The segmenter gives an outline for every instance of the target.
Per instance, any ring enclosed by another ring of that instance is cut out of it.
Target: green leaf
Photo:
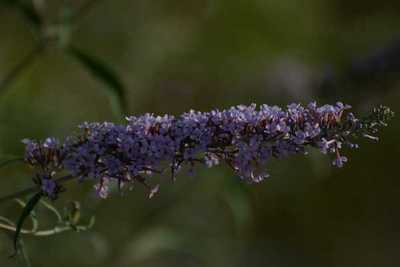
[[[34,232],[36,232],[39,226],[39,222],[37,218],[37,216],[35,210],[33,210],[30,212],[30,216],[32,223],[32,227],[31,231]],[[20,199],[13,199],[23,208],[25,208],[27,204],[25,202]]]
[[[26,204],[19,219],[18,220],[14,237],[14,254],[11,256],[15,256],[18,252],[18,241],[21,231],[23,224],[29,215],[30,215],[34,208],[39,202],[43,195],[42,192],[38,192],[30,199],[29,200]]]
[[[117,74],[104,62],[95,57],[84,52],[76,48],[70,46],[67,50],[69,54],[75,58],[79,62],[91,73],[93,77],[104,83],[109,94],[113,111],[118,117],[124,114],[125,108],[125,93],[124,87]]]

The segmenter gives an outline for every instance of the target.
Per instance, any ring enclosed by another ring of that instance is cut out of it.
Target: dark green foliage
[[[39,202],[43,195],[42,192],[38,192],[29,200],[23,210],[19,219],[18,220],[15,233],[14,236],[14,254],[11,256],[15,256],[18,252],[18,241],[22,228],[23,225],[25,221]]]
[[[16,0],[0,0],[1,3],[15,8],[20,12],[30,25],[32,25],[38,28],[42,25],[42,20],[40,16],[34,6],[32,1]]]
[[[105,87],[111,98],[112,108],[115,114],[119,116],[123,114],[125,109],[125,96],[124,87],[118,76],[114,70],[110,67],[103,61],[77,48],[70,46],[67,51],[73,57],[95,78],[104,83]]]

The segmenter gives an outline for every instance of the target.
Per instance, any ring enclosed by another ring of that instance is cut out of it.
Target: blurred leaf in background
[[[125,107],[125,96],[124,87],[122,83],[119,79],[116,73],[108,66],[103,62],[96,58],[86,53],[85,53],[74,47],[70,47],[68,50],[69,54],[82,64],[82,66],[88,70],[92,76],[102,82],[107,89],[110,96],[112,108],[116,116],[121,118],[124,116],[126,108]]]

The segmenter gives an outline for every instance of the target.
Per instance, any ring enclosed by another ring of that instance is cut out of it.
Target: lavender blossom
[[[314,101],[305,107],[299,104],[292,104],[283,109],[276,106],[261,105],[258,109],[255,104],[248,106],[241,105],[224,110],[215,110],[208,112],[189,111],[178,117],[147,114],[137,117],[127,117],[127,125],[118,125],[111,123],[85,123],[79,126],[80,132],[76,135],[69,137],[62,143],[53,138],[48,138],[43,142],[23,140],[26,145],[25,160],[29,165],[38,167],[39,176],[44,178],[39,179],[43,192],[51,198],[55,198],[60,189],[51,177],[62,171],[84,180],[90,178],[96,181],[95,189],[100,197],[107,197],[111,182],[116,182],[119,188],[134,182],[138,182],[148,187],[151,197],[158,190],[158,186],[152,188],[148,183],[149,177],[155,174],[165,174],[168,170],[173,180],[184,165],[192,169],[195,164],[203,164],[210,167],[223,163],[227,164],[239,178],[251,182],[260,182],[268,176],[266,165],[271,158],[281,159],[294,154],[306,154],[309,147],[317,148],[324,154],[334,154],[333,166],[342,167],[348,160],[342,153],[343,148],[358,148],[352,141],[359,136],[375,140],[378,129],[386,124],[393,114],[387,107],[376,108],[367,118],[357,119],[353,113],[347,112],[351,107],[338,102],[334,105],[325,105],[318,107]]]

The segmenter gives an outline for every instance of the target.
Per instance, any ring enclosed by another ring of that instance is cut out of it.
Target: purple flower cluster
[[[315,147],[325,154],[334,154],[333,166],[342,167],[348,159],[340,153],[343,147],[358,148],[351,140],[358,136],[373,137],[378,127],[383,126],[393,114],[388,108],[382,107],[377,109],[366,119],[359,120],[351,113],[347,111],[350,107],[339,102],[335,105],[318,106],[313,102],[305,107],[299,104],[292,104],[283,109],[276,106],[262,105],[258,107],[254,104],[247,106],[242,105],[223,110],[215,110],[208,112],[189,111],[178,117],[147,114],[137,117],[127,117],[127,125],[117,125],[109,122],[99,123],[85,123],[81,125],[79,134],[69,137],[62,143],[53,138],[49,138],[42,142],[23,140],[26,145],[25,161],[31,165],[39,167],[40,177],[39,182],[45,195],[54,198],[61,188],[51,179],[62,170],[81,179],[92,178],[97,181],[95,187],[100,197],[107,197],[110,185],[115,181],[120,188],[126,184],[138,182],[146,186],[153,195],[159,187],[152,188],[148,185],[147,178],[156,173],[163,174],[168,170],[173,180],[184,165],[190,168],[199,163],[211,167],[225,162],[241,179],[252,182],[259,182],[268,176],[266,164],[270,158],[282,158],[294,154],[307,154],[306,147]]]

